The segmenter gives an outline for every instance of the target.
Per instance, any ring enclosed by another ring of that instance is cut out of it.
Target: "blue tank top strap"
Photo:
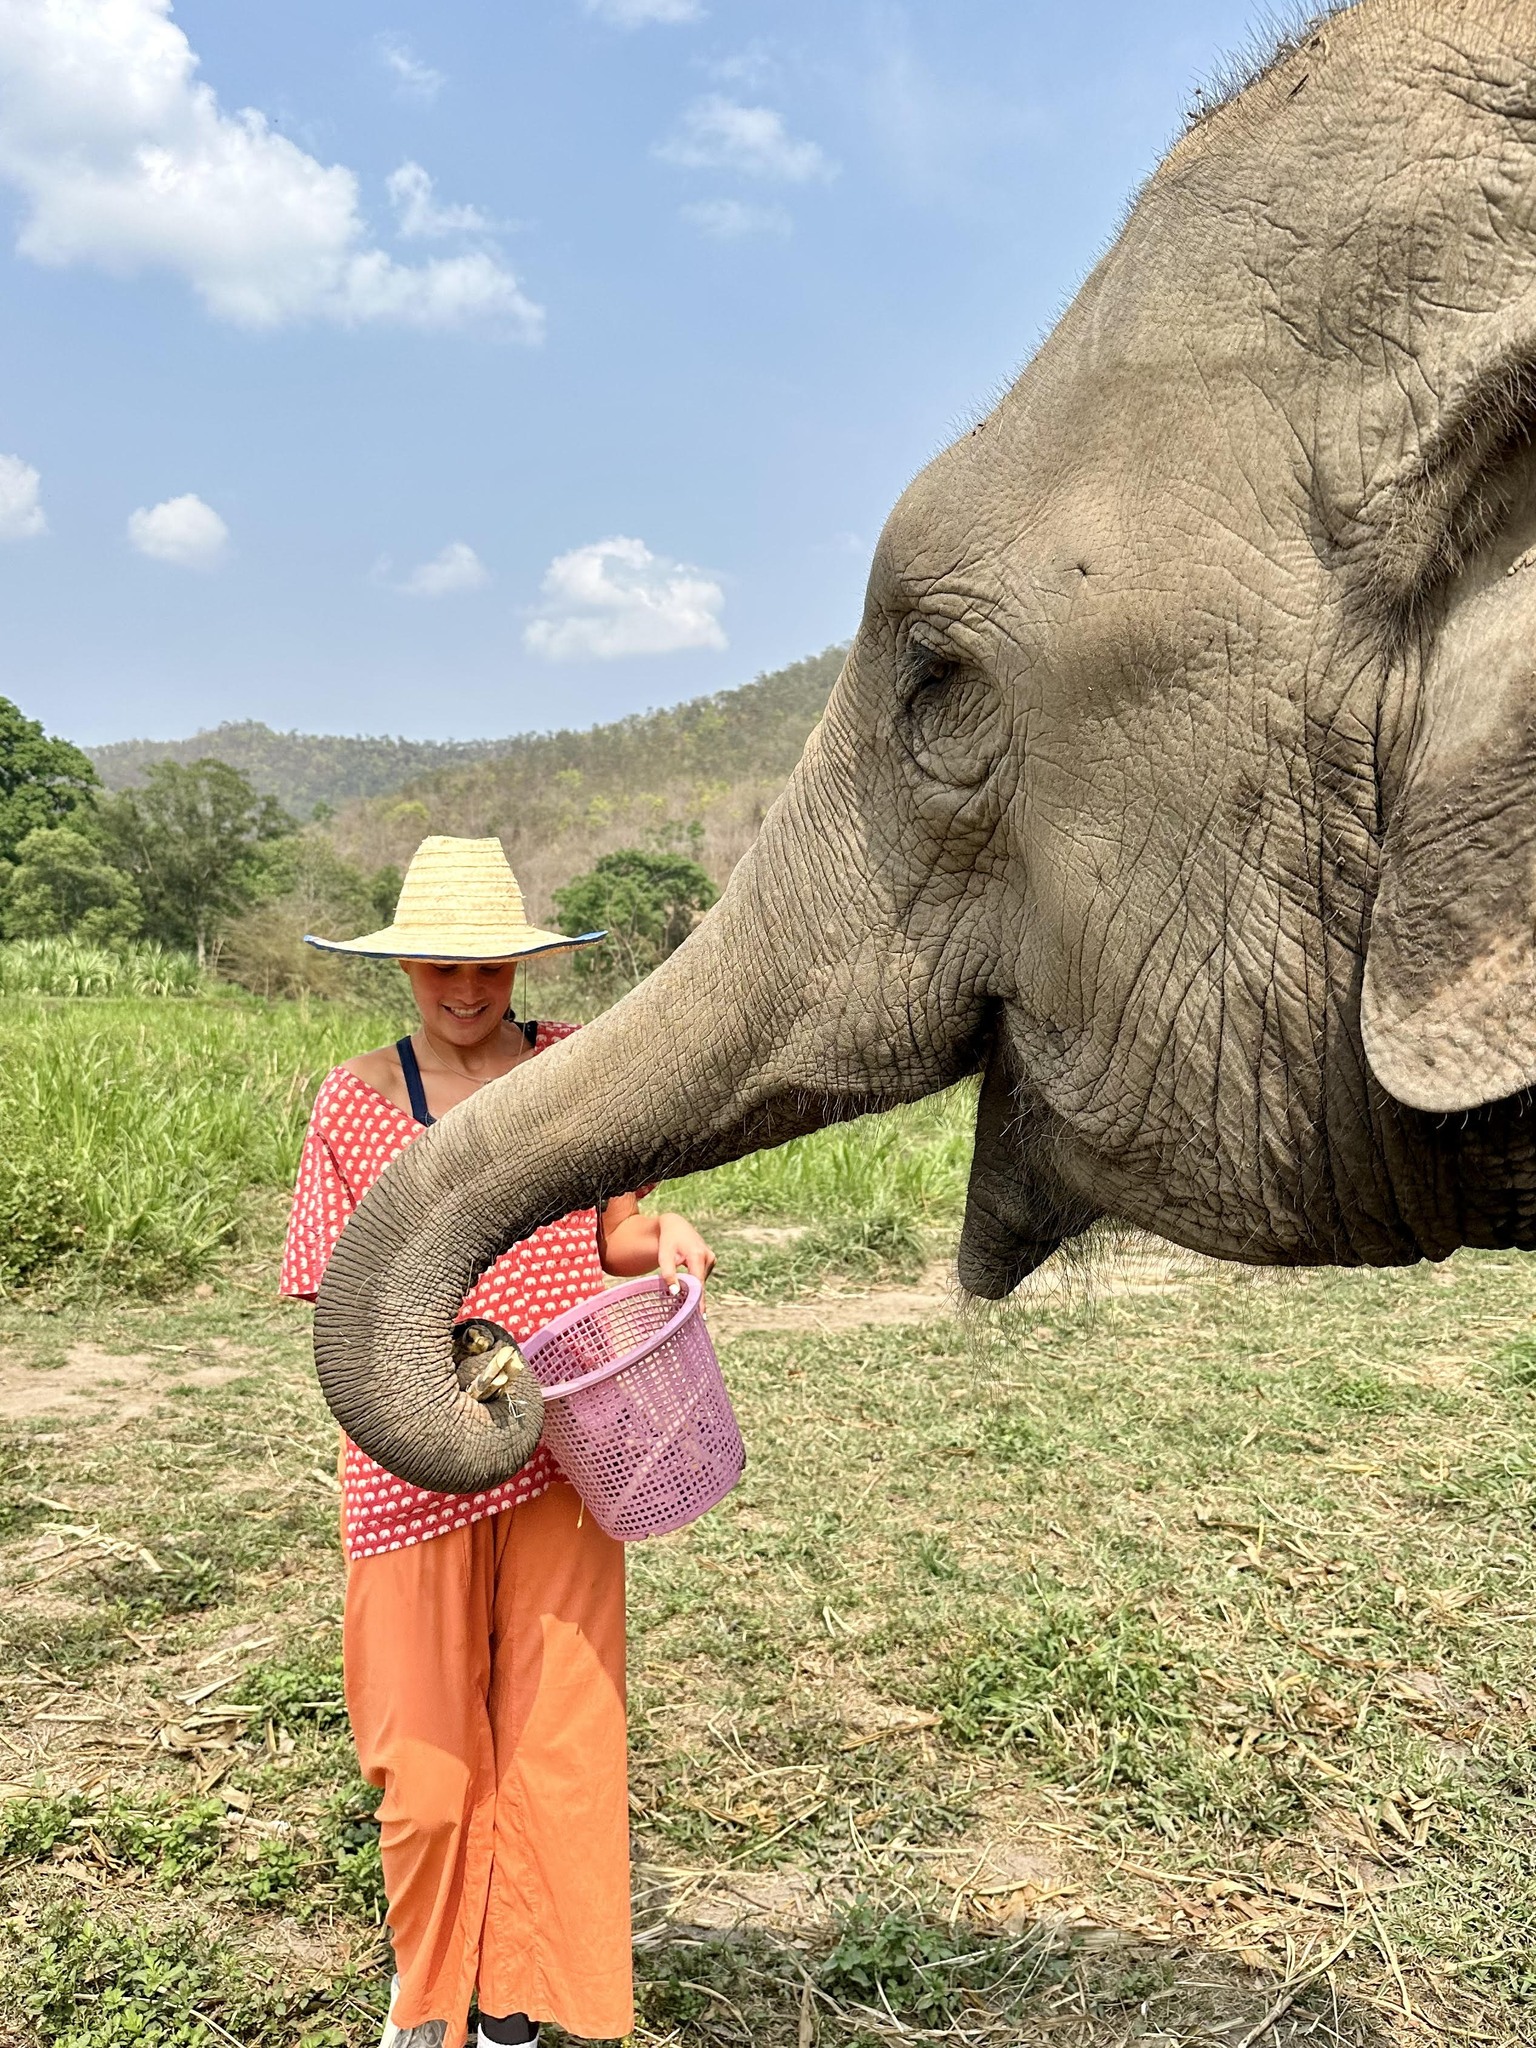
[[[408,1034],[397,1041],[396,1047],[413,1117],[422,1126],[431,1126],[435,1121],[428,1108],[419,1063],[411,1038]]]

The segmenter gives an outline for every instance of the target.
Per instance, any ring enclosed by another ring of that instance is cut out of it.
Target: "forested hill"
[[[549,915],[549,893],[603,852],[625,845],[692,842],[715,878],[722,881],[754,836],[764,812],[787,780],[836,680],[845,650],[837,646],[732,690],[581,731],[525,736],[500,743],[480,761],[441,768],[388,794],[346,806],[331,828],[341,852],[369,867],[402,862],[426,832],[501,836],[537,915]]]
[[[258,793],[276,796],[293,815],[307,820],[318,803],[331,806],[388,792],[421,775],[484,758],[510,745],[509,741],[427,742],[388,737],[329,736],[275,731],[259,720],[224,723],[177,741],[129,740],[86,750],[107,789],[119,790],[141,782],[148,766],[161,761],[188,763],[212,756],[244,773]]]

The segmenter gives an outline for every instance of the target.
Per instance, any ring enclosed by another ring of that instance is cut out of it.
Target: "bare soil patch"
[[[243,1366],[225,1363],[168,1369],[165,1360],[150,1353],[114,1353],[87,1341],[71,1345],[62,1366],[39,1365],[12,1354],[0,1355],[0,1423],[14,1423],[47,1416],[90,1416],[120,1423],[145,1419],[163,1399],[180,1391],[217,1389],[244,1375]]]

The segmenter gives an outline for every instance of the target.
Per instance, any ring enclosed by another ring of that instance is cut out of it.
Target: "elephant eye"
[[[927,641],[913,636],[909,637],[901,669],[901,697],[904,708],[910,713],[925,696],[930,698],[946,689],[960,677],[963,668],[959,662]]]
[[[901,725],[913,762],[928,779],[952,787],[973,787],[985,779],[995,765],[1001,738],[1000,712],[997,697],[985,676],[968,664],[913,633],[909,637],[900,670]]]

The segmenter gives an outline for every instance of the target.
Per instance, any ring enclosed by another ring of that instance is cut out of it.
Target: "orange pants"
[[[352,1561],[348,1571],[344,1631],[346,1697],[362,1773],[385,1793],[379,1808],[384,1884],[399,1981],[392,2017],[402,2028],[437,2019],[449,2023],[445,2048],[459,2048],[476,1987],[481,2012],[550,2020],[579,2037],[613,2039],[633,2029],[626,1752],[623,1548],[599,1530],[563,1483],[532,1502],[404,1550]]]

